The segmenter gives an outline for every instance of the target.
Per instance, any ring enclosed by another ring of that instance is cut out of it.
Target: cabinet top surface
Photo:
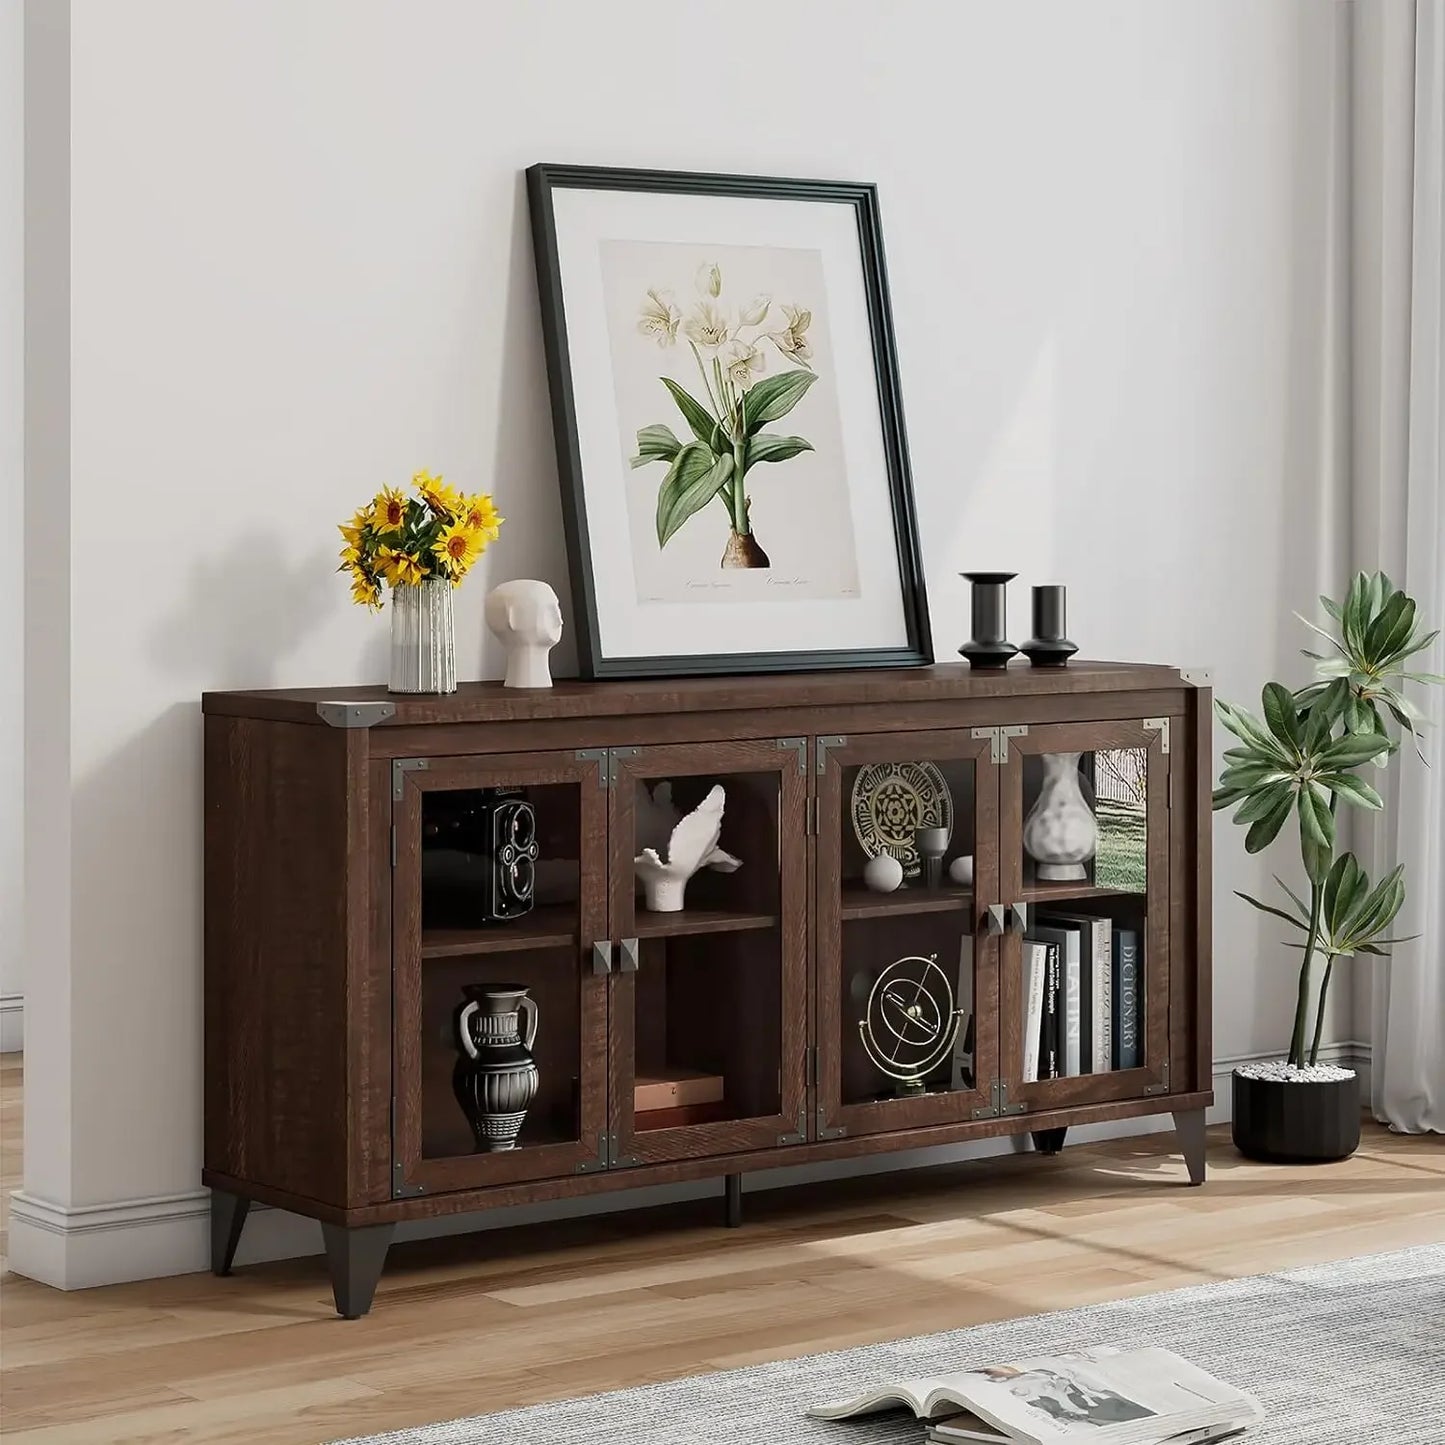
[[[525,721],[544,719],[843,706],[858,704],[977,700],[1186,687],[1177,668],[1156,664],[1074,661],[1064,669],[1040,669],[1021,662],[997,671],[974,670],[964,663],[946,663],[914,668],[687,678],[585,681],[561,678],[548,690],[506,689],[497,681],[462,683],[453,695],[392,694],[382,685],[216,692],[202,694],[204,713],[316,724],[397,726]],[[353,710],[348,724],[336,721],[341,708]]]

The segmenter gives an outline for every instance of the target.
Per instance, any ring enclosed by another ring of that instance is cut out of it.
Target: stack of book
[[[1023,943],[1023,1079],[1032,1081],[1135,1068],[1142,1066],[1142,934],[1137,928],[1117,926],[1111,918],[1059,912],[1040,914]]]

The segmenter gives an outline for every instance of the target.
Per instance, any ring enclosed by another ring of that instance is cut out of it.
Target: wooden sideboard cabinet
[[[724,1179],[729,1223],[739,1221],[741,1176],[748,1171],[1025,1132],[1044,1154],[1057,1152],[1069,1126],[1171,1111],[1194,1184],[1203,1180],[1204,1109],[1210,1102],[1210,691],[1169,666],[1074,662],[1066,668],[972,672],[966,667],[639,682],[561,682],[545,692],[474,683],[449,696],[398,696],[373,688],[216,693],[205,695],[205,1182],[213,1192],[213,1269],[228,1273],[250,1202],[261,1201],[320,1220],[340,1314],[367,1312],[396,1222],[710,1176]],[[1104,934],[1133,941],[1138,976],[1128,994],[1131,1048],[1102,1066],[1050,1078],[1032,1063],[1027,937],[1059,913],[1104,920]],[[464,988],[515,984],[536,1003],[537,1090],[513,1148],[481,1153],[452,1086]],[[859,1029],[879,974],[900,957],[935,962],[960,1015],[955,1039],[920,1080],[900,1080],[881,1067]],[[1023,844],[1025,822],[1052,754],[1078,754],[1083,792],[1099,819],[1099,849],[1079,880],[1044,882]],[[497,797],[526,799],[536,824],[535,905],[520,918],[490,923],[481,914],[488,860],[448,836]],[[720,843],[742,866],[698,872],[678,913],[644,908],[632,860],[718,784],[726,796]],[[865,887],[862,831],[945,826],[948,848],[937,864],[910,858],[904,886],[886,894]],[[636,1081],[703,1078],[701,1101],[661,1107]],[[973,858],[971,885],[951,865]]]

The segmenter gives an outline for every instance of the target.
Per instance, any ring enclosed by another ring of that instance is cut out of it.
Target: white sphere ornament
[[[545,582],[529,579],[519,579],[499,585],[489,593],[484,603],[484,614],[488,627],[506,647],[508,659],[504,685],[511,688],[541,689],[552,687],[548,654],[562,636],[562,619],[559,601],[553,589]]]
[[[904,869],[902,864],[897,858],[885,853],[871,859],[864,867],[863,878],[866,886],[874,892],[887,893],[897,890],[902,884],[904,879]]]
[[[972,855],[960,855],[951,862],[948,869],[950,878],[955,884],[964,887],[972,887],[974,880],[974,860]]]

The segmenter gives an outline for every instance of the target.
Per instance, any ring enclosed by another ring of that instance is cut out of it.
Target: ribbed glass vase
[[[416,585],[397,585],[391,591],[392,635],[389,690],[398,693],[450,693],[456,691],[456,676],[452,586],[445,578],[428,578]]]

